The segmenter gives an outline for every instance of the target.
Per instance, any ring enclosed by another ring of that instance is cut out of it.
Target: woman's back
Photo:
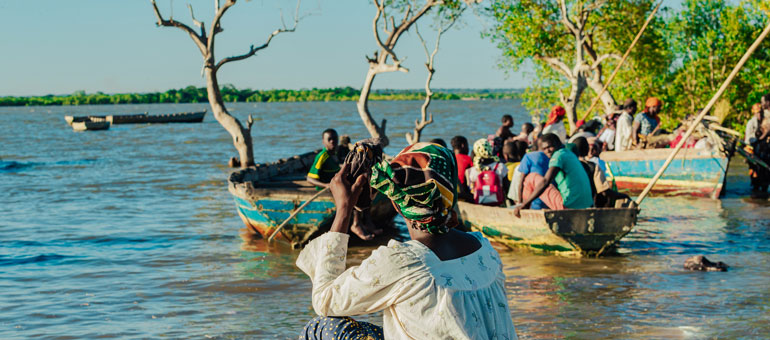
[[[318,315],[360,315],[382,310],[385,339],[512,339],[516,338],[504,287],[505,278],[499,256],[489,242],[479,233],[470,233],[482,244],[479,249],[466,256],[444,262],[426,246],[415,240],[404,242],[391,241],[387,247],[380,247],[358,267],[352,267],[336,276],[333,272],[325,273],[324,268],[344,268],[344,258],[335,264],[315,262],[325,256],[318,254],[333,251],[345,254],[336,242],[329,243],[322,237],[308,244],[296,264],[314,280],[313,305]],[[324,278],[332,280],[324,283]]]

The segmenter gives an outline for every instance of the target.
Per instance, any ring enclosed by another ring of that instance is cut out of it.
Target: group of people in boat
[[[494,206],[506,206],[514,209],[517,216],[521,209],[582,209],[592,207],[612,207],[617,199],[628,197],[611,190],[611,185],[605,177],[606,165],[600,158],[600,154],[605,148],[606,140],[602,139],[603,134],[596,136],[597,123],[591,121],[581,125],[581,129],[568,139],[562,122],[565,111],[561,106],[554,106],[543,128],[527,122],[522,124],[520,133],[516,134],[510,131],[514,124],[513,118],[509,115],[502,116],[502,124],[493,135],[475,141],[470,156],[467,139],[462,136],[453,137],[451,143],[457,161],[460,199],[478,204]]]

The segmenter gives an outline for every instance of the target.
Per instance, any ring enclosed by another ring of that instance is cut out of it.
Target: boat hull
[[[318,193],[315,188],[307,183],[304,178],[318,151],[269,164],[261,164],[254,168],[245,169],[234,172],[230,175],[228,189],[233,196],[238,214],[248,229],[268,239],[284,221],[302,204]],[[327,191],[310,203],[284,226],[275,236],[275,240],[289,245],[299,249],[316,236],[328,231],[335,216],[336,210],[332,195]],[[373,201],[370,212],[374,224],[385,229],[387,235],[394,232],[393,218],[397,214],[390,201],[379,195]]]
[[[90,120],[80,121],[74,121],[70,124],[74,131],[80,131],[101,130],[105,130],[109,129],[111,125],[110,122],[103,119],[99,120],[98,119],[94,121]]]
[[[471,230],[481,232],[493,242],[512,248],[524,248],[536,251],[569,255],[599,255],[613,249],[621,238],[631,231],[636,224],[638,209],[633,207],[619,208],[602,208],[555,210],[521,210],[521,217],[516,217],[513,213],[513,209],[483,206],[464,202],[458,202],[458,218],[465,227]]]
[[[682,195],[702,197],[717,198],[723,193],[729,161],[728,155],[721,152],[712,152],[705,150],[682,149],[677,155],[652,189],[651,194],[675,196]],[[671,149],[652,149],[650,150],[636,150],[617,152],[602,152],[601,157],[607,164],[606,178],[614,181],[619,191],[635,194],[640,193],[663,165],[666,159],[671,154]]]
[[[100,116],[96,115],[88,116],[65,116],[64,118],[68,125],[78,122],[82,122],[92,120],[105,120],[113,124],[133,124],[156,123],[198,123],[203,121],[205,117],[206,111],[202,111],[198,112],[189,112],[155,115],[148,115],[148,113],[127,115],[112,115]]]

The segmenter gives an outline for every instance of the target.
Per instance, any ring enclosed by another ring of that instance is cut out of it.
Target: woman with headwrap
[[[297,266],[310,276],[313,284],[312,295],[313,308],[319,316],[309,322],[299,339],[516,339],[506,296],[505,280],[499,255],[481,233],[466,233],[452,228],[457,222],[454,210],[457,192],[457,168],[451,151],[435,144],[417,143],[406,148],[390,162],[384,161],[374,166],[371,175],[365,173],[355,178],[353,183],[347,179],[350,169],[346,164],[329,185],[338,210],[329,232],[311,241],[299,255]],[[351,210],[362,191],[366,192],[369,186],[387,196],[406,222],[411,240],[406,242],[390,241],[387,247],[378,248],[358,266],[346,268],[347,228]],[[383,312],[383,327],[353,320],[349,316],[379,312]]]
[[[544,128],[541,135],[552,133],[558,136],[562,142],[562,143],[566,143],[567,139],[566,129],[563,122],[563,119],[566,113],[565,109],[561,106],[557,105],[552,108],[552,109],[549,115]]]
[[[646,146],[645,142],[648,136],[653,136],[659,129],[660,118],[658,116],[662,107],[662,101],[655,97],[651,97],[646,100],[644,112],[642,112],[634,118],[632,135],[637,143],[641,142],[642,147]]]

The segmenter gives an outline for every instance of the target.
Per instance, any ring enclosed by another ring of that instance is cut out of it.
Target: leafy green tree
[[[767,24],[767,15],[760,10],[768,7],[768,3],[763,1],[743,1],[737,3],[721,0],[685,0],[681,11],[670,18],[668,25],[670,45],[679,63],[675,64],[667,78],[665,100],[667,104],[663,122],[670,127],[675,125],[679,118],[696,111],[703,106],[717,90],[746,51]],[[718,112],[726,125],[742,129],[743,122],[748,119],[750,106],[759,101],[759,97],[770,91],[770,41],[765,41],[747,63],[723,96],[724,105],[729,109]]]
[[[494,25],[487,34],[497,44],[503,53],[502,67],[517,70],[524,63],[530,61],[534,64],[537,78],[523,95],[525,106],[535,113],[559,100],[565,108],[571,128],[575,128],[578,108],[585,90],[590,88],[597,95],[603,87],[604,67],[614,67],[643,24],[653,4],[653,0],[556,0],[493,0],[487,11],[494,20]],[[618,88],[633,89],[638,82],[651,83],[655,73],[662,74],[670,63],[667,49],[654,41],[659,32],[650,35],[641,40],[627,62],[631,71],[620,74],[617,85],[602,95],[601,100],[607,113],[616,109],[616,101],[613,92]],[[649,30],[654,31],[661,26],[661,19],[654,19]],[[646,73],[647,77],[640,77],[640,72]]]

